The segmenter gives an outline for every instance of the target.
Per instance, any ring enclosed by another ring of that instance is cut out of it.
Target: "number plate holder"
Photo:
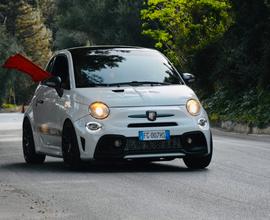
[[[170,140],[170,131],[168,130],[157,130],[155,131],[139,131],[139,139],[140,141],[144,141],[161,140]]]

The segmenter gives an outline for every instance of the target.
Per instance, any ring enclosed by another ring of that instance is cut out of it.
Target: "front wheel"
[[[23,153],[26,163],[33,164],[41,164],[45,161],[46,155],[38,154],[36,153],[35,149],[35,145],[33,137],[33,133],[32,130],[31,125],[28,119],[25,119],[25,120],[23,124]]]
[[[66,122],[63,129],[62,138],[62,151],[64,163],[68,166],[72,168],[78,168],[81,164],[80,153],[77,138],[74,127],[73,126],[71,122]]]
[[[199,157],[191,156],[183,158],[183,160],[185,164],[188,168],[195,169],[203,169],[207,167],[210,163],[212,158],[213,146],[212,136],[211,134],[210,147],[210,153],[206,156]]]

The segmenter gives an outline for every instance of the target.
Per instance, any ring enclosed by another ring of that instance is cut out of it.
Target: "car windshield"
[[[81,88],[105,86],[139,86],[146,85],[157,86],[177,84],[183,84],[181,79],[178,73],[175,69],[162,54],[157,51],[148,49],[137,49],[115,48],[108,48],[106,49],[79,49],[71,50],[73,61],[75,76],[76,87]]]

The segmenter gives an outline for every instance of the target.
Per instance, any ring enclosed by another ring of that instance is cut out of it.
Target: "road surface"
[[[88,164],[79,171],[70,171],[63,165],[62,160],[48,157],[43,165],[28,165],[24,163],[21,146],[21,114],[0,114],[0,219],[133,219],[197,219],[265,219],[270,220],[270,142],[268,137],[250,137],[243,135],[224,135],[221,131],[214,135],[214,154],[212,163],[208,169],[197,171],[188,170],[180,159],[170,162],[161,162],[148,165],[122,164],[113,165],[97,164]]]

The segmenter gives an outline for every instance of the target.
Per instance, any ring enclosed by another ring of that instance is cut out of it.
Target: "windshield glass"
[[[76,87],[80,88],[102,86],[135,86],[148,85],[155,86],[175,84],[182,84],[182,80],[177,72],[164,56],[155,50],[141,49],[110,48],[108,49],[78,49],[71,51],[73,59]]]

